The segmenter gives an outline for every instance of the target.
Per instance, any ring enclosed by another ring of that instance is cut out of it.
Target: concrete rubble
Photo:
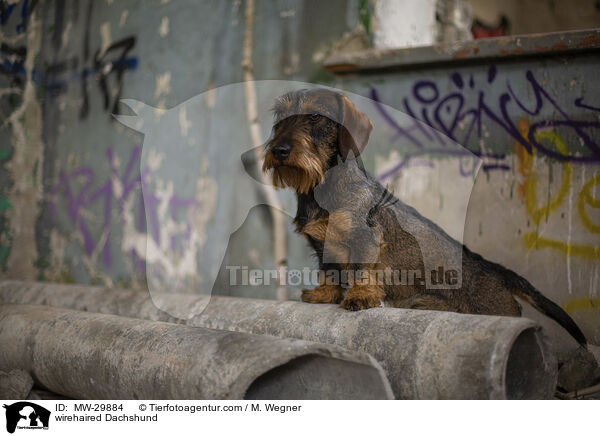
[[[77,399],[393,399],[390,386],[379,364],[371,356],[329,345],[237,332],[201,328],[44,306],[3,304],[0,308],[0,342],[2,346],[0,357],[0,370],[21,369],[32,375],[36,385],[55,393]]]
[[[390,381],[395,397],[401,399],[459,399],[552,398],[556,387],[557,364],[538,325],[529,319],[520,318],[468,315],[444,312],[379,308],[350,313],[333,305],[310,305],[304,303],[161,293],[162,294],[81,286],[3,281],[0,285],[0,303],[30,303],[174,323],[184,323],[190,326],[306,340],[340,346],[344,348],[368,353],[380,362]],[[187,320],[173,318],[157,307],[180,310],[206,304],[203,312]]]

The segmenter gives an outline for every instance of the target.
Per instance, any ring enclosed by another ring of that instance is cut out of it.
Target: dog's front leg
[[[372,269],[356,270],[354,279],[349,282],[349,287],[345,297],[341,305],[344,309],[354,311],[376,307],[381,307],[386,295],[382,284]]]
[[[340,285],[322,283],[322,284],[311,290],[305,289],[302,292],[301,298],[303,302],[312,303],[334,304],[338,304],[344,299],[344,292]]]

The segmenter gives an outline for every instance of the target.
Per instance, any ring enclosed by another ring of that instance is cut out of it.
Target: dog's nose
[[[283,144],[279,144],[272,148],[272,153],[275,158],[276,159],[281,162],[285,160],[290,154],[291,150],[291,145],[285,143]]]

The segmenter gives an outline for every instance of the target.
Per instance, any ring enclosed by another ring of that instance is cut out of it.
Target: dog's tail
[[[513,295],[526,301],[539,311],[554,320],[566,330],[578,343],[587,349],[587,341],[583,333],[573,319],[559,306],[544,296],[525,279],[514,272],[513,281],[511,288]]]
[[[573,319],[559,306],[544,296],[528,281],[515,272],[499,264],[485,260],[479,255],[472,252],[465,247],[465,251],[476,260],[480,262],[485,262],[487,267],[503,277],[504,285],[510,291],[513,296],[521,299],[532,305],[535,309],[557,322],[561,326],[582,346],[587,349],[587,341],[583,333]]]

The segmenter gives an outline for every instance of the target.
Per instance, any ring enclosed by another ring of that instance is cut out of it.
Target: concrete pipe
[[[44,306],[24,305],[2,305],[0,311],[0,370],[23,369],[31,374],[37,385],[56,393],[78,399],[393,399],[391,389],[383,371],[377,362],[368,355],[330,345],[244,333],[201,328]]]
[[[18,303],[27,302],[172,322],[180,322],[195,326],[303,339],[336,345],[369,353],[378,360],[386,371],[396,398],[401,399],[510,399],[551,398],[556,387],[557,364],[538,325],[529,319],[388,308],[377,308],[356,312],[348,312],[336,306],[223,297],[213,297],[164,293],[160,294],[125,290],[39,283],[3,282],[0,286],[0,301]],[[156,307],[171,308],[172,314],[187,308],[206,305],[208,297],[212,299],[202,313],[188,320],[177,320]]]

